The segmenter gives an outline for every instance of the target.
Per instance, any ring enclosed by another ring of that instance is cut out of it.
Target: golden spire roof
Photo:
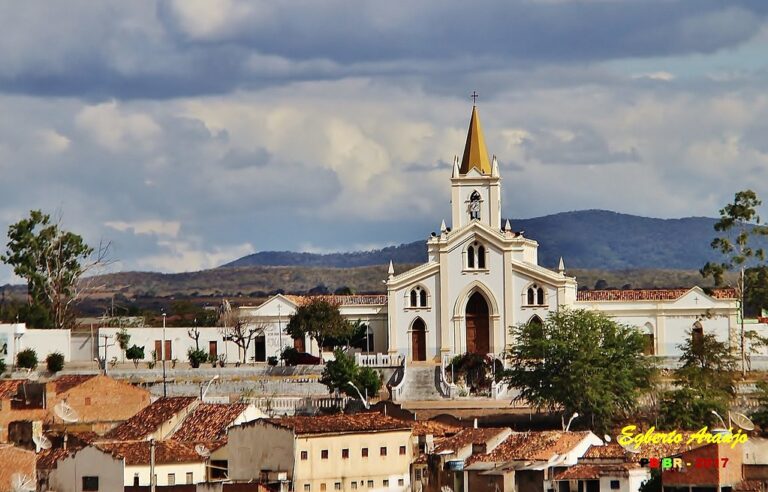
[[[492,174],[492,169],[485,143],[477,109],[477,107],[473,105],[472,113],[467,138],[460,168],[459,170],[460,174],[467,174],[472,168],[476,168],[482,174]]]

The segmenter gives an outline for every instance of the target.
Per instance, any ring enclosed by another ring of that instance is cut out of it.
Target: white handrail
[[[393,401],[398,401],[401,399],[406,379],[406,370],[407,366],[403,357],[401,366],[402,368],[402,375],[401,379],[398,384],[392,387],[392,397]]]

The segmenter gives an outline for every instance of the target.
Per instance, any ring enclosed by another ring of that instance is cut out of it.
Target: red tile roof
[[[37,464],[36,466],[38,470],[48,470],[53,469],[58,461],[72,454],[97,440],[99,436],[92,432],[67,432],[67,449],[63,449],[63,434],[51,433],[46,433],[53,445],[49,450],[43,450],[37,454]]]
[[[27,380],[21,379],[12,379],[8,380],[0,380],[0,399],[9,399],[17,394],[18,386]]]
[[[606,445],[599,446],[591,445],[582,457],[584,459],[626,459],[629,453],[616,443],[613,442]]]
[[[487,442],[501,433],[509,431],[509,428],[465,428],[455,435],[441,440],[440,443],[436,444],[434,452],[438,453],[451,451],[455,452],[464,447],[475,444],[479,445]]]
[[[567,469],[555,475],[553,480],[591,480],[598,479],[602,476],[627,476],[630,469],[640,468],[637,463],[624,463],[620,464],[608,464],[602,465],[578,464]]]
[[[181,412],[198,400],[194,397],[169,397],[159,399],[132,417],[110,431],[104,437],[108,439],[125,441],[130,440],[143,439],[157,430],[162,424],[171,419],[177,414]]]
[[[285,298],[300,306],[314,299],[323,299],[340,306],[359,305],[387,305],[387,295],[328,295],[310,296],[284,295]]]
[[[577,291],[577,301],[670,301],[678,299],[690,291],[690,288],[677,288],[675,289],[643,289],[613,290],[603,290]],[[718,299],[737,299],[736,290],[728,288],[712,289],[711,297]]]
[[[106,452],[119,459],[124,458],[126,465],[141,465],[150,463],[150,441],[139,441],[99,442],[93,444],[96,448]],[[203,461],[207,458],[202,457],[195,451],[193,443],[170,441],[155,441],[155,464],[182,463],[193,463]]]
[[[488,454],[476,454],[467,459],[467,465],[477,462],[503,462],[517,460],[537,460],[546,461],[556,454],[564,454],[572,449],[590,434],[588,431],[575,432],[553,431],[544,431],[542,432],[518,432],[511,435]]]
[[[290,429],[297,434],[357,433],[375,432],[401,430],[411,430],[411,425],[403,421],[374,412],[349,415],[341,414],[314,416],[298,416],[268,419],[263,420],[274,425]]]
[[[55,392],[59,394],[66,392],[75,387],[97,376],[94,373],[89,375],[64,375],[57,378],[52,382]]]
[[[416,421],[412,422],[413,435],[417,436],[430,435],[436,437],[443,437],[455,435],[465,428],[443,423],[438,421],[425,420],[423,421]]]
[[[199,404],[191,414],[187,416],[180,427],[172,436],[173,440],[192,442],[208,442],[215,441],[224,437],[229,426],[250,406],[244,403],[237,403],[233,404]]]

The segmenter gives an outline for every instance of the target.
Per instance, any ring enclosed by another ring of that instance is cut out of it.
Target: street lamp
[[[278,304],[278,322],[279,344],[279,352],[280,364],[282,367],[284,363],[282,355],[283,349],[282,339],[281,316],[281,306],[282,305]]]
[[[163,319],[163,323],[162,336],[163,340],[161,350],[162,365],[163,375],[163,394],[164,398],[167,397],[166,371],[166,356],[165,352],[166,342],[166,331],[165,333],[166,325],[166,314],[164,311],[162,314]]]
[[[569,420],[567,425],[564,430],[566,432],[568,432],[571,424],[573,420],[579,416],[578,412],[574,412],[570,419]]]
[[[367,388],[365,388],[365,392],[366,394],[364,398],[362,394],[360,391],[354,384],[352,381],[348,381],[347,384],[354,388],[358,394],[366,409],[370,409],[370,404],[368,403],[367,394]]]
[[[201,402],[204,402],[205,395],[206,395],[208,390],[213,382],[218,379],[219,379],[219,375],[217,374],[218,375],[214,375],[212,379],[208,382],[206,387],[204,391],[202,389],[202,384],[201,387]]]

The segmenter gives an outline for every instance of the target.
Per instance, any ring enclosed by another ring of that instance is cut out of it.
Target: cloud
[[[150,115],[139,113],[127,113],[118,108],[117,102],[113,101],[83,108],[75,118],[76,126],[90,136],[99,144],[112,151],[119,151],[138,146],[149,149],[161,135],[161,128]]]
[[[613,150],[599,133],[588,127],[561,130],[560,129],[538,130],[520,137],[520,144],[525,152],[526,159],[539,161],[548,164],[598,165],[603,164],[632,163],[640,161],[640,156],[637,150],[633,147],[626,150]]]
[[[138,235],[152,235],[163,236],[173,238],[178,237],[181,227],[181,223],[177,221],[146,220],[142,221],[127,222],[123,221],[108,221],[104,223],[105,226],[118,231],[123,232],[129,231]]]

